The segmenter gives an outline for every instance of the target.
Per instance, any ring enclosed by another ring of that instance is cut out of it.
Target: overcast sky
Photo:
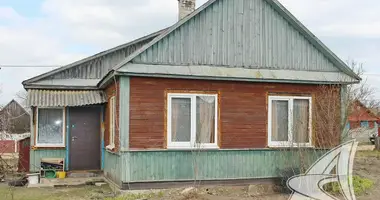
[[[0,0],[0,65],[63,65],[142,36],[171,25],[177,21],[177,0]],[[380,69],[377,65],[377,58],[380,54],[380,1],[374,0],[280,0],[281,3],[343,60],[353,59],[364,64],[365,69],[368,74],[368,83],[376,86],[380,85]],[[0,86],[2,90],[0,97],[0,104],[4,104],[12,99],[17,91],[22,90],[21,81],[47,71],[53,68],[1,68],[0,73]],[[197,0],[197,7],[203,4],[207,0]]]

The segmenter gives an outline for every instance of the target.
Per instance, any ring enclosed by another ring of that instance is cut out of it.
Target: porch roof
[[[81,106],[88,105],[99,104],[107,102],[107,98],[105,93],[100,90],[37,90],[30,89],[28,92],[28,106],[48,107],[52,107],[75,106]]]

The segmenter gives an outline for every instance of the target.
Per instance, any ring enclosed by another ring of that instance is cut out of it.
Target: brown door
[[[69,108],[69,123],[70,133],[69,138],[70,142],[69,155],[69,170],[100,170],[101,161],[100,134],[100,107],[76,107],[74,108]]]

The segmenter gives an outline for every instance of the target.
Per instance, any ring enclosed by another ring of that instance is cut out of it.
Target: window
[[[168,112],[167,116],[168,148],[182,148],[186,149],[193,148],[217,148],[217,119],[218,113],[217,105],[218,107],[217,95],[201,94],[168,94]]]
[[[64,128],[65,124],[64,109],[62,108],[37,108],[37,125],[36,146],[43,147],[65,147],[64,138]]]
[[[268,115],[268,145],[276,147],[277,146],[311,146],[311,122],[312,118],[311,111],[312,113],[311,104],[311,97],[300,97],[278,96],[269,96]]]
[[[115,135],[116,125],[116,103],[115,96],[114,96],[110,98],[109,105],[109,140],[109,144],[107,147],[107,149],[109,149],[113,150],[115,147]]]
[[[369,122],[367,121],[361,121],[360,124],[360,126],[364,128],[368,128],[369,126]]]

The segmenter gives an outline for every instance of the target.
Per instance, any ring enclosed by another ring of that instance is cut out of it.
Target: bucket
[[[66,172],[64,171],[60,171],[56,172],[56,174],[57,178],[62,179],[64,179],[66,176]]]
[[[56,178],[56,174],[55,170],[45,170],[45,178],[52,179],[52,178]]]
[[[39,178],[40,174],[39,173],[35,173],[33,174],[27,174],[28,180],[29,185],[32,185],[39,184]]]

